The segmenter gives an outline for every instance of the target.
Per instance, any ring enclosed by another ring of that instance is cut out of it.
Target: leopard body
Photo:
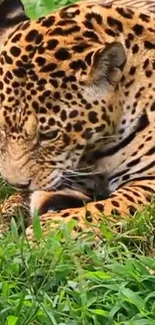
[[[75,218],[79,220],[79,230],[88,227],[88,221],[96,224],[102,215],[121,216],[131,215],[142,209],[144,205],[150,203],[155,191],[155,35],[155,14],[153,1],[141,1],[144,5],[144,9],[138,8],[138,4],[132,7],[131,2],[136,4],[136,1],[119,1],[112,2],[106,1],[87,1],[74,4],[56,11],[46,17],[42,17],[35,21],[31,21],[27,18],[19,1],[19,10],[13,9],[14,15],[6,13],[6,20],[0,28],[2,39],[0,59],[0,164],[2,176],[13,186],[25,189],[34,193],[29,195],[32,215],[35,208],[40,211],[42,222],[53,219],[66,221]],[[99,199],[106,193],[108,197],[103,200]],[[86,210],[83,206],[83,201],[88,202]],[[57,213],[50,211],[55,209],[63,210]],[[31,234],[31,226],[27,232]],[[3,5],[9,1],[4,0]]]

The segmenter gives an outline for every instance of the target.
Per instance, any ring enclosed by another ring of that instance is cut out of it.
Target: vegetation
[[[154,218],[155,212],[155,205],[153,201],[151,206],[138,213],[123,226],[119,223],[114,231],[108,221],[103,221],[99,226],[104,239],[99,241],[94,248],[94,235],[87,232],[80,234],[77,240],[72,239],[71,234],[75,221],[65,225],[61,225],[46,238],[42,235],[38,218],[34,218],[34,231],[36,242],[35,246],[30,246],[24,235],[19,236],[15,220],[11,220],[11,232],[4,237],[0,239],[0,325],[103,325],[155,325],[155,262],[154,258],[155,222]],[[65,0],[34,0],[24,0],[28,14],[33,18],[65,4],[69,2]],[[4,186],[0,189],[5,195],[11,191],[8,187]]]

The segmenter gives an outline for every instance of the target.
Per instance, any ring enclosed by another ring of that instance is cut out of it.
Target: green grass
[[[155,243],[155,202],[151,206],[146,208],[123,226],[118,223],[117,228],[121,229],[121,233],[116,233],[108,222],[103,222],[99,225],[103,239],[94,248],[94,238],[92,234],[86,232],[79,235],[78,241],[71,238],[71,232],[74,226],[72,222],[67,225],[61,225],[46,238],[42,235],[38,218],[34,219],[34,230],[36,241],[35,247],[30,247],[24,235],[19,237],[16,222],[12,219],[11,225],[11,232],[4,237],[0,239],[0,325],[128,325],[155,325],[155,262],[154,257]],[[33,18],[43,14],[61,5],[65,5],[69,1],[52,1],[24,0],[28,14]],[[12,192],[7,186],[1,185],[1,192],[3,197]]]
[[[58,8],[66,5],[75,2],[75,0],[23,0],[24,6],[25,4],[27,14],[33,18],[36,18],[37,16],[41,16],[50,12]]]
[[[153,257],[154,250],[154,203],[152,206],[140,213],[131,221],[126,224],[123,233],[117,234],[108,228],[108,223],[101,223],[100,228],[104,239],[93,248],[94,239],[92,234],[86,232],[79,235],[78,241],[71,238],[71,232],[75,224],[71,222],[67,225],[61,225],[46,238],[42,236],[38,219],[35,220],[35,233],[36,243],[34,247],[30,247],[24,237],[19,237],[15,222],[12,220],[10,233],[0,241],[0,324],[11,325],[58,325],[101,325],[155,325],[155,319],[155,266],[155,261]]]

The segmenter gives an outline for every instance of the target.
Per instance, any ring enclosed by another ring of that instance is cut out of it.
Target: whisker
[[[63,176],[63,181],[64,179],[63,185],[67,186],[67,188],[72,189],[77,191],[77,187],[74,186],[69,183],[70,181],[71,183],[70,179],[64,178]]]
[[[101,174],[101,171],[97,170],[99,171],[82,172],[72,170],[66,169],[65,171],[69,173],[71,176],[71,177],[84,176],[98,175]]]

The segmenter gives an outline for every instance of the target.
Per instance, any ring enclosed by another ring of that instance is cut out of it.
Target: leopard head
[[[84,15],[79,4],[64,8],[46,17],[42,17],[35,21],[30,21],[26,16],[20,0],[4,0],[0,9],[0,32],[3,37],[1,47],[0,64],[0,167],[2,175],[9,183],[17,187],[32,190],[42,189],[41,190],[55,189],[63,185],[63,176],[66,171],[77,169],[82,156],[97,145],[103,138],[113,134],[120,112],[116,98],[119,94],[119,83],[126,60],[125,50],[122,44],[114,40],[108,43],[95,32],[90,33],[87,24],[83,24],[80,15]],[[15,6],[8,6],[11,2]],[[85,20],[89,19],[85,13]]]

